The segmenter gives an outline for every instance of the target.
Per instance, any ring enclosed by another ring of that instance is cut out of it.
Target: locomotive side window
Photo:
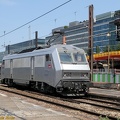
[[[25,57],[27,58],[22,58],[14,59],[13,62],[13,67],[15,68],[19,68],[30,67],[30,57]]]
[[[51,61],[51,58],[49,54],[46,54],[46,61]]]
[[[36,67],[44,67],[45,65],[45,56],[35,56],[34,65]]]
[[[5,60],[5,65],[4,63],[5,68],[10,68],[10,60]]]

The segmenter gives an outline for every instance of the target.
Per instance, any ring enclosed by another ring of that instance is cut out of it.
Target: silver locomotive
[[[2,81],[2,82],[7,84],[10,85],[15,85],[17,84],[22,85],[26,85],[32,88],[34,88],[44,92],[52,92],[50,93],[56,92],[61,94],[65,96],[72,95],[79,95],[88,93],[89,87],[90,77],[89,79],[90,70],[89,66],[84,50],[71,45],[54,45],[52,46],[44,49],[34,50],[32,52],[22,53],[18,54],[8,55],[3,58],[1,75]]]

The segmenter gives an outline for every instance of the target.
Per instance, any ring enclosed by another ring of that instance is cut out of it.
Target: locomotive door
[[[31,57],[31,80],[33,80],[33,78],[34,72],[33,74],[34,70],[34,57]]]
[[[1,79],[3,79],[5,78],[4,70],[5,68],[5,61],[3,59],[1,69],[0,73],[1,71],[1,77],[0,75]]]
[[[44,76],[45,74],[44,78],[45,76],[45,80],[49,85],[53,85],[53,84],[54,70],[51,57],[49,54],[46,54],[45,58],[46,56],[45,65],[45,69]]]
[[[14,77],[13,76],[13,60],[11,58],[10,63],[10,78]]]

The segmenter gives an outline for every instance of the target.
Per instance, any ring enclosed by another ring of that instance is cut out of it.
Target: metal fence
[[[99,70],[95,69],[97,70],[94,70],[93,75],[93,82],[97,82],[108,83],[120,83],[120,70],[116,69],[112,70],[111,68],[110,72],[106,72]]]

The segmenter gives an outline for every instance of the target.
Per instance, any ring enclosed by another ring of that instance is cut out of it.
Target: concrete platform
[[[120,99],[120,90],[114,89],[108,89],[96,88],[92,88],[94,87],[90,88],[90,89],[89,93],[92,94],[94,94],[102,96],[108,96],[108,97]]]
[[[93,87],[100,88],[102,88],[105,89],[103,88],[108,89],[115,89],[120,90],[120,83],[112,83],[98,82],[91,82],[90,86]]]
[[[0,94],[0,120],[78,120],[77,118],[73,118],[71,115],[67,115],[63,113],[56,111],[53,110],[49,108],[45,108],[38,105],[34,105],[36,104],[26,102],[26,100],[23,100],[17,97],[10,97],[5,94],[4,95],[1,91]]]

